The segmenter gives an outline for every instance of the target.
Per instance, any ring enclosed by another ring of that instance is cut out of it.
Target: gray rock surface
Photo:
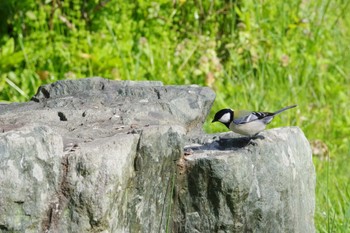
[[[202,137],[191,139],[194,144],[186,146],[186,150],[191,152],[183,158],[184,165],[181,173],[178,177],[178,186],[182,188],[177,191],[177,199],[178,207],[177,218],[174,225],[175,232],[315,232],[314,223],[315,193],[315,174],[310,146],[302,131],[296,127],[269,130],[261,133],[261,139],[256,139],[252,143],[243,138],[238,138],[230,134],[207,135]]]
[[[0,105],[0,232],[132,232],[235,232],[244,231],[265,232],[270,229],[274,232],[297,232],[302,228],[306,232],[313,232],[314,197],[315,179],[309,146],[302,132],[295,127],[263,132],[265,139],[256,141],[255,145],[246,145],[245,139],[238,139],[234,134],[216,135],[203,135],[202,126],[216,95],[210,89],[196,86],[164,86],[159,82],[112,81],[100,78],[86,79],[61,81],[40,87],[37,94],[29,102]],[[185,144],[193,151],[191,155],[183,156]]]
[[[112,81],[100,78],[92,78],[73,81],[69,79],[40,87],[37,93],[30,102],[0,105],[0,232],[153,232],[164,231],[169,224],[166,219],[170,210],[166,203],[171,203],[171,193],[168,187],[177,170],[175,162],[182,154],[185,134],[191,135],[202,131],[201,127],[215,97],[214,93],[210,89],[196,86],[164,86],[159,82]]]
[[[42,217],[47,215],[48,207],[60,199],[59,192],[61,182],[60,180],[61,160],[63,155],[62,150],[63,146],[61,137],[48,127],[35,124],[23,127],[19,130],[14,130],[0,134],[0,232],[26,232],[30,229],[35,229],[42,224]]]

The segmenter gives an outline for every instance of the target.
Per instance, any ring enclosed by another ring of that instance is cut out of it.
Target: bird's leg
[[[261,135],[258,134],[260,133],[255,133],[257,134],[248,137],[249,143],[248,141],[248,145],[252,145],[254,146],[258,144],[254,141],[257,139],[263,139],[265,138]]]
[[[265,137],[261,135],[258,134],[261,132],[257,133],[250,138],[255,139],[265,139]]]
[[[255,137],[254,135],[252,136],[248,136],[248,144],[246,145],[250,145],[255,146],[258,144],[254,141]]]

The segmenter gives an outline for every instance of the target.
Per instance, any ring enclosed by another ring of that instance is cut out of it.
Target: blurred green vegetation
[[[196,84],[209,86],[217,92],[217,98],[209,118],[219,109],[225,107],[273,111],[290,104],[298,104],[298,108],[279,115],[270,127],[297,125],[302,128],[311,143],[315,155],[314,160],[317,174],[316,207],[315,219],[318,232],[350,232],[350,139],[350,14],[350,1],[342,0],[289,0],[285,1],[273,0],[259,1],[249,0],[197,1],[176,0],[172,1],[160,0],[156,1],[134,0],[125,1],[115,0],[1,0],[0,5],[0,101],[28,101],[40,85],[62,79],[74,79],[95,76],[118,80],[160,80],[167,84]],[[218,124],[208,125],[209,120],[205,125],[207,132],[227,131]]]

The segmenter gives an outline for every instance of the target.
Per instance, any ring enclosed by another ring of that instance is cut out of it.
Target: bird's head
[[[213,121],[212,119],[212,123],[215,122],[220,122],[227,126],[229,128],[230,123],[233,121],[233,117],[234,113],[232,109],[223,109],[219,111],[215,114]]]

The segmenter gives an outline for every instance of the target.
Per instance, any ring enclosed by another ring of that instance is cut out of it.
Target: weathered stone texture
[[[0,104],[0,232],[68,232],[148,232],[314,232],[313,222],[315,177],[309,145],[302,132],[297,128],[286,128],[267,131],[262,134],[265,138],[256,140],[254,144],[247,144],[244,138],[239,138],[234,134],[204,135],[202,126],[216,96],[211,89],[195,86],[164,86],[159,82],[112,81],[100,78],[85,79],[61,81],[40,87],[37,94],[27,103]],[[184,156],[184,149],[193,151]]]

